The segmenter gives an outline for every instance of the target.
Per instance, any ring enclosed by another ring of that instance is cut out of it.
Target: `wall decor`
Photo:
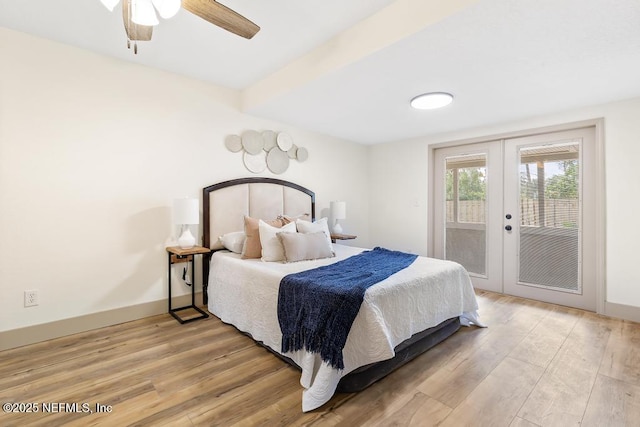
[[[303,147],[299,147],[296,153],[297,159],[299,162],[303,162],[307,160],[308,158],[308,151],[307,149]]]
[[[266,130],[262,132],[262,136],[264,141],[264,151],[268,151],[277,145],[277,135],[274,131],[268,130]]]
[[[242,145],[245,151],[253,155],[257,155],[262,151],[264,147],[264,143],[262,135],[256,131],[249,130],[242,133]]]
[[[280,149],[285,152],[289,150],[293,145],[293,141],[290,135],[286,133],[282,132],[280,132],[277,137],[277,144]]]
[[[267,157],[267,166],[272,173],[279,174],[285,172],[288,168],[290,160],[287,152],[283,151],[278,147],[274,147],[268,152]]]
[[[261,173],[266,169],[267,165],[266,157],[266,152],[262,151],[255,155],[245,152],[243,154],[243,161],[245,166],[250,172],[255,173]]]
[[[242,141],[239,135],[228,135],[225,139],[225,144],[226,148],[232,152],[238,152],[242,150]]]
[[[291,148],[287,151],[288,157],[291,159],[296,159],[297,157],[297,152],[298,148],[294,143]]]
[[[276,132],[272,130],[265,130],[261,132],[253,130],[246,130],[240,135],[235,134],[226,136],[224,142],[227,149],[232,152],[242,152],[243,156],[242,160],[247,170],[253,173],[261,173],[267,169],[275,174],[283,174],[288,168],[291,160],[296,160],[301,163],[308,159],[308,152],[306,148],[297,146],[290,135],[284,132]]]

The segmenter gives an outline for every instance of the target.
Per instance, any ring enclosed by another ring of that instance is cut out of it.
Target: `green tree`
[[[562,168],[565,173],[555,175],[545,180],[545,197],[551,199],[578,199],[578,165],[577,160],[568,160],[562,162]]]
[[[485,177],[486,171],[484,167],[475,167],[473,168],[465,168],[457,169],[458,173],[458,200],[486,200],[486,182]],[[446,190],[447,200],[453,200],[453,195],[454,169],[448,169],[446,175]]]

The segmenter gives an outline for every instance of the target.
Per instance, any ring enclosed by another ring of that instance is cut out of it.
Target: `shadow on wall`
[[[330,232],[333,232],[333,229],[335,224],[335,220],[332,216],[330,208],[324,208],[323,210],[322,208],[320,215],[316,215],[316,219],[319,219],[325,217],[327,218]],[[341,224],[343,225],[345,235],[346,234],[352,234],[354,230],[350,230],[346,224],[346,220],[341,220]]]
[[[127,218],[125,226],[125,252],[128,254],[144,253],[157,246],[163,246],[167,236],[167,232],[171,233],[171,208],[168,206],[162,206],[141,211]]]
[[[107,267],[122,271],[124,277],[120,278],[116,277],[116,283],[110,288],[109,292],[103,295],[102,302],[119,305],[124,301],[146,302],[144,295],[156,295],[153,300],[161,299],[166,296],[167,254],[165,250],[165,242],[171,229],[171,208],[167,206],[162,206],[141,211],[128,217],[125,222],[123,240],[124,256],[119,263]],[[156,292],[149,291],[157,288]]]

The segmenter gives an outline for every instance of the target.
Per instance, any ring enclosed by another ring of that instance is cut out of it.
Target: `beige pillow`
[[[324,217],[312,223],[308,221],[298,219],[296,222],[298,232],[303,233],[312,233],[321,232],[325,233],[326,239],[329,246],[333,253],[333,248],[327,219],[328,218]]]
[[[293,262],[334,257],[331,244],[327,242],[326,236],[324,232],[306,233],[308,234],[298,233],[277,232],[277,236],[282,244],[284,252],[285,262]]]
[[[244,220],[244,227],[246,236],[242,252],[241,258],[245,259],[254,258],[261,258],[262,254],[262,249],[260,241],[259,228],[259,219],[253,218],[245,215]],[[275,227],[280,227],[283,225],[283,221],[279,219],[269,220],[264,222]]]

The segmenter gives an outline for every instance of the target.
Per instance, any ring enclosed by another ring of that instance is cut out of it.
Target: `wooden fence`
[[[540,208],[538,199],[521,199],[520,209],[521,225],[530,226],[541,226],[561,228],[574,228],[578,226],[579,212],[579,202],[575,199],[545,199],[542,211]],[[455,221],[454,214],[454,201],[447,201],[446,206],[447,222],[481,223],[485,223],[486,219],[486,201],[480,200],[466,200],[458,202],[458,221]],[[540,220],[544,217],[544,222]]]

